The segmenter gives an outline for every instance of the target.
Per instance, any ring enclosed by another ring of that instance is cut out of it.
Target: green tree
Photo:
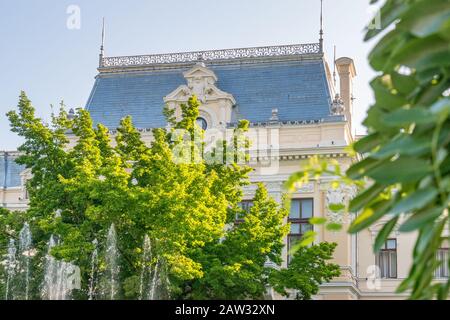
[[[249,211],[245,212],[241,209],[235,212],[243,217],[243,221],[232,226],[230,231],[226,233],[225,237],[207,246],[202,250],[198,252],[199,259],[205,267],[205,276],[188,284],[188,290],[184,292],[186,297],[197,299],[262,299],[267,290],[268,282],[268,274],[272,269],[265,264],[269,261],[278,265],[282,262],[281,256],[283,245],[283,240],[288,231],[288,226],[283,222],[287,215],[287,210],[279,206],[275,200],[270,198],[264,186],[260,184],[256,192],[253,205]]]
[[[408,276],[398,288],[399,293],[411,290],[411,299],[445,299],[449,296],[450,279],[443,283],[433,283],[434,270],[442,263],[450,265],[450,261],[437,261],[436,252],[440,247],[449,245],[449,236],[444,232],[450,225],[448,210],[450,202],[450,57],[450,2],[446,0],[386,0],[380,12],[381,28],[370,28],[367,33],[366,41],[382,35],[369,56],[370,65],[380,74],[371,82],[376,101],[370,108],[364,123],[369,134],[354,144],[354,150],[363,157],[345,173],[341,173],[338,167],[312,163],[303,171],[293,175],[289,184],[292,188],[296,180],[304,181],[315,175],[327,174],[339,177],[342,183],[353,185],[359,188],[359,193],[351,202],[348,209],[358,215],[348,231],[355,233],[369,227],[385,216],[388,220],[375,239],[374,252],[378,251],[394,229],[404,232],[418,232],[413,254],[413,263]]]
[[[319,292],[319,287],[322,283],[327,282],[340,275],[340,268],[338,264],[328,263],[333,257],[333,253],[337,245],[336,243],[328,243],[324,242],[316,245],[306,246],[300,246],[293,255],[287,269],[283,269],[279,271],[270,272],[270,283],[277,292],[287,297],[290,295],[287,289],[294,290],[296,299],[301,300],[310,300],[312,296]]]
[[[287,211],[270,198],[262,184],[257,190],[253,208],[245,215],[244,223],[234,225],[236,214],[244,214],[238,203],[242,200],[242,186],[249,184],[248,175],[252,168],[237,162],[248,157],[239,150],[239,145],[248,146],[248,141],[240,134],[248,129],[248,121],[241,121],[235,130],[235,135],[231,141],[218,141],[215,147],[207,150],[203,142],[203,131],[196,125],[199,103],[195,97],[190,98],[187,104],[181,106],[183,120],[176,122],[170,109],[164,110],[172,129],[154,129],[151,145],[146,145],[129,117],[122,119],[112,142],[107,128],[99,124],[95,128],[88,112],[80,109],[69,119],[62,104],[59,114],[54,116],[50,125],[46,125],[37,117],[29,99],[22,92],[17,110],[8,113],[13,131],[24,137],[25,143],[19,148],[21,155],[16,161],[31,169],[32,177],[28,184],[30,207],[24,218],[31,223],[35,245],[41,254],[36,257],[36,266],[42,270],[47,241],[52,234],[59,238],[59,244],[50,251],[55,258],[74,263],[81,268],[82,289],[74,294],[75,298],[84,299],[87,295],[94,239],[99,241],[101,253],[105,251],[105,240],[112,223],[117,230],[121,288],[118,296],[130,299],[139,298],[140,273],[144,269],[158,265],[171,281],[168,290],[173,298],[193,299],[226,298],[262,298],[268,284],[268,275],[275,273],[265,265],[269,261],[280,265],[283,241],[288,229],[284,222]],[[152,259],[143,259],[145,237],[151,239]],[[105,272],[107,265],[104,255],[100,253],[99,272]],[[41,274],[34,280],[43,281]],[[107,298],[98,293],[96,298]],[[72,137],[69,145],[68,133]]]

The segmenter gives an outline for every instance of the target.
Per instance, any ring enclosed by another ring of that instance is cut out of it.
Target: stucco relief
[[[326,191],[326,215],[329,220],[336,223],[345,224],[350,222],[350,220],[344,209],[338,210],[340,211],[336,211],[329,209],[330,205],[335,205],[340,204],[347,205],[350,200],[356,195],[356,189],[353,187],[340,184],[337,188],[333,188],[329,186]]]
[[[269,192],[281,192],[283,189],[283,182],[281,181],[274,181],[272,182],[266,182],[264,183],[266,187]]]
[[[283,192],[283,181],[267,181],[262,183],[265,185],[265,186],[269,193],[279,193]],[[251,184],[243,187],[243,191],[245,196],[248,197],[253,197],[258,187],[258,186],[255,182]]]
[[[295,190],[300,193],[313,193],[315,189],[314,186],[315,186],[313,181],[308,183],[304,184],[300,187]]]
[[[285,192],[284,185],[284,181],[278,180],[280,181],[267,181],[263,182],[267,189],[269,193],[283,193]],[[313,193],[315,189],[315,185],[314,182],[310,182],[301,186],[301,187],[296,189],[295,193]],[[254,184],[250,184],[252,185],[245,186],[243,187],[243,191],[246,196],[248,197],[253,196],[256,191],[258,185]]]

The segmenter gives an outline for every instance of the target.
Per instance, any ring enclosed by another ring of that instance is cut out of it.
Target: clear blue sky
[[[62,99],[68,107],[84,107],[97,72],[102,16],[107,18],[106,52],[108,56],[158,53],[284,44],[318,42],[320,0],[190,0],[131,0],[123,1],[89,0],[42,0],[36,1],[24,0],[0,1],[0,150],[14,150],[22,141],[9,131],[9,125],[4,113],[16,107],[20,90],[25,90],[43,119],[48,119],[51,112],[50,104],[57,106]],[[363,29],[371,17],[368,0],[325,0],[325,41],[328,60],[332,61],[333,45],[337,44],[338,56],[348,56],[354,58],[358,74],[355,84],[355,117],[358,124],[362,121],[372,100],[372,94],[368,84],[374,74],[368,66],[366,57],[372,45],[362,43]],[[78,5],[81,10],[81,29],[69,30],[66,25],[69,16],[66,12],[69,5]],[[357,133],[364,133],[363,126],[357,126]]]

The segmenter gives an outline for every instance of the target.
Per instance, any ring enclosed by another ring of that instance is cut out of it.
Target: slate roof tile
[[[264,122],[269,120],[272,109],[277,108],[280,121],[320,120],[327,118],[330,114],[331,95],[326,78],[324,63],[322,59],[309,60],[301,59],[292,61],[280,61],[246,64],[239,63],[223,64],[211,62],[206,66],[215,72],[218,78],[218,88],[233,95],[237,102],[233,119],[246,119],[252,122]],[[163,98],[181,85],[187,84],[182,74],[193,66],[187,66],[170,69],[115,73],[100,73],[97,78],[86,108],[90,113],[95,123],[102,123],[111,129],[115,129],[123,117],[131,114],[135,126],[142,129],[146,128],[165,127],[166,123],[162,110],[164,105]]]

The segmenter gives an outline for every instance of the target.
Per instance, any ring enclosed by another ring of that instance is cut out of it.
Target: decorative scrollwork
[[[316,43],[312,44],[302,44],[278,46],[257,47],[251,48],[228,49],[220,50],[200,51],[179,53],[163,54],[132,56],[112,57],[104,57],[101,61],[101,67],[105,68],[112,67],[142,66],[160,64],[181,63],[194,62],[202,60],[204,61],[225,60],[245,58],[271,57],[282,56],[297,55],[316,54],[320,53],[320,45]]]
[[[345,204],[355,197],[357,191],[355,187],[352,186],[340,185],[337,189],[329,188],[326,193],[326,197],[327,215],[328,219],[332,222],[339,223],[350,223],[349,217],[344,214],[344,208],[336,212],[330,209],[329,206],[332,205]]]

